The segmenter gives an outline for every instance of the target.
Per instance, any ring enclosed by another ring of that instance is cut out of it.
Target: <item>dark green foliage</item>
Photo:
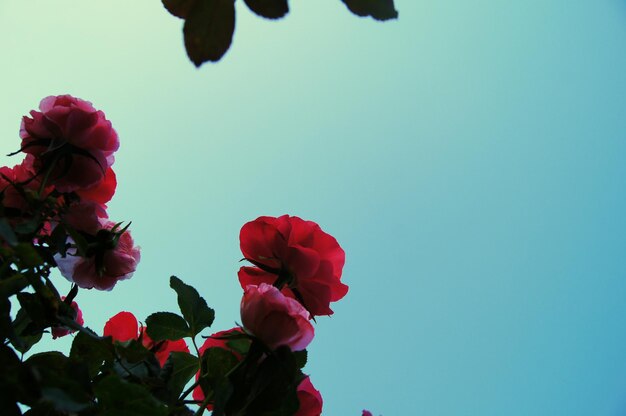
[[[393,0],[342,0],[353,13],[359,16],[370,16],[375,19],[383,21],[386,20],[398,18],[398,13],[395,9]]]
[[[289,11],[289,8],[287,0],[244,0],[249,9],[251,10],[259,16],[271,19],[276,19],[284,17]]]
[[[161,372],[161,377],[165,379],[167,384],[167,387],[174,400],[179,397],[188,381],[199,371],[200,367],[198,358],[188,353],[182,352],[172,352]]]
[[[211,326],[214,320],[214,310],[209,307],[204,299],[199,294],[195,288],[184,283],[175,276],[171,276],[170,281],[170,287],[175,290],[178,296],[178,304],[181,311],[191,330],[191,337],[194,337],[204,329]]]
[[[169,312],[157,312],[150,315],[146,320],[147,328],[147,332],[151,339],[156,342],[166,340],[176,340],[191,336],[191,330],[184,318],[179,315]]]
[[[173,15],[185,20],[183,28],[184,42],[188,57],[197,68],[207,61],[216,62],[220,60],[230,47],[235,27],[235,13],[234,0],[162,0],[164,7]],[[383,21],[397,18],[398,14],[395,8],[393,0],[342,0],[351,12],[359,16],[369,16],[376,20]],[[269,19],[279,19],[285,16],[289,11],[288,0],[244,0],[249,9],[259,16]]]
[[[195,4],[187,15],[183,29],[185,47],[190,60],[198,67],[203,63],[209,61],[217,62],[225,54],[231,44],[235,26],[235,11],[234,0],[196,0]]]
[[[94,389],[98,402],[98,415],[105,416],[168,416],[168,411],[166,406],[156,400],[150,392],[140,385],[125,381],[114,375],[109,375],[98,383]]]

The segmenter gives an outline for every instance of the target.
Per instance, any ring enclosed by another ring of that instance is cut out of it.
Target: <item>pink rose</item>
[[[234,328],[216,333],[207,338],[203,344],[199,349],[200,358],[206,350],[210,348],[221,348],[231,352],[240,360],[243,358],[240,353],[230,348],[227,344],[228,341],[225,337],[229,335],[239,334],[243,333],[242,329],[238,327],[234,327]],[[205,400],[205,395],[200,386],[197,386],[193,391],[193,399],[201,402]],[[214,405],[210,402],[205,409],[212,410]],[[196,381],[199,379],[200,373],[199,371],[196,375]]]
[[[256,267],[242,267],[238,274],[240,283],[244,289],[247,285],[264,283],[275,284],[278,280],[285,294],[302,302],[312,316],[333,314],[328,304],[344,298],[349,288],[340,281],[346,255],[334,237],[324,232],[316,223],[285,215],[279,217],[260,217],[242,227],[240,234],[241,249],[246,259],[253,263]]]
[[[108,320],[104,326],[103,335],[112,337],[114,341],[122,342],[141,339],[142,345],[146,348],[153,351],[161,366],[165,364],[171,352],[190,352],[186,343],[183,339],[172,341],[168,340],[156,343],[150,339],[145,330],[145,326],[140,326],[135,316],[131,312],[122,311],[117,314]]]
[[[102,180],[106,171],[114,162],[113,154],[119,147],[118,136],[103,112],[96,110],[91,103],[68,95],[45,97],[40,104],[40,111],[31,111],[29,116],[23,117],[20,132],[22,140],[21,150],[36,157],[35,167],[39,173],[45,172],[54,163],[49,179],[59,192],[69,192],[93,186]]]
[[[51,332],[53,339],[65,336],[76,331],[62,326],[51,327]],[[84,325],[84,321],[82,312],[75,301],[72,301],[71,305],[70,305],[76,314],[75,322],[80,325]],[[62,296],[61,299],[65,301],[65,296]]]
[[[297,394],[299,402],[299,407],[297,413],[293,416],[320,416],[322,412],[323,400],[320,393],[312,384],[308,376],[301,381],[297,389]]]
[[[284,295],[276,288],[263,282],[258,286],[250,285],[246,287],[241,303],[241,315],[242,323],[245,329],[260,340],[270,349],[275,349],[281,346],[288,346],[293,352],[305,349],[314,337],[314,329],[309,320],[310,315],[299,302]]]
[[[88,257],[81,257],[77,255],[76,250],[69,250],[66,256],[55,255],[55,260],[62,275],[68,280],[75,283],[80,287],[88,289],[95,288],[101,290],[111,290],[119,280],[130,279],[140,259],[140,250],[135,245],[128,229],[119,236],[119,231],[113,229],[115,223],[106,221],[102,224],[102,228],[94,236],[97,242],[93,252],[88,252]]]

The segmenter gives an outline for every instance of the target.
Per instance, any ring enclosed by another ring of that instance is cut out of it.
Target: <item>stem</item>
[[[193,383],[187,390],[185,390],[179,398],[178,400],[180,401],[187,402],[184,400],[183,399],[191,393],[196,387],[200,385],[200,379],[199,379]]]
[[[56,164],[58,157],[55,157],[50,165],[47,169],[42,180],[41,184],[37,193],[37,197],[40,198],[41,194],[42,194],[51,173]]]
[[[199,359],[201,359],[202,358],[198,348],[195,340],[195,336],[191,338],[193,346],[194,346],[196,352]]]
[[[207,396],[204,400],[200,405],[199,409],[194,413],[194,416],[201,416],[209,402],[211,398],[211,396]]]

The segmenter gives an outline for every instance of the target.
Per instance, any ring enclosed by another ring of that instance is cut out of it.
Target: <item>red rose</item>
[[[51,327],[51,332],[53,339],[65,336],[76,331],[62,326]],[[71,305],[70,305],[76,314],[75,323],[76,321],[79,325],[83,325],[84,321],[82,312],[75,301],[72,301]],[[65,296],[62,296],[60,299],[65,300]]]
[[[145,326],[140,326],[135,316],[129,312],[122,311],[117,314],[108,320],[104,326],[103,335],[112,337],[114,341],[123,342],[141,338],[142,345],[146,348],[153,351],[161,366],[165,364],[171,352],[190,352],[184,339],[173,341],[168,340],[156,343],[149,338],[145,330]]]
[[[111,222],[104,222],[101,229],[97,233],[95,237],[105,241],[102,247],[96,247],[94,253],[89,253],[88,257],[79,257],[75,250],[69,250],[66,256],[55,255],[55,260],[62,275],[68,280],[75,283],[80,287],[88,289],[95,288],[101,290],[111,290],[119,280],[130,279],[140,259],[140,248],[135,246],[129,230],[124,231],[115,244],[115,235],[118,231],[113,230],[115,224]]]
[[[362,416],[372,416],[372,413],[371,412],[367,410],[363,410],[362,412]]]
[[[301,381],[297,389],[297,394],[299,402],[299,407],[297,413],[293,416],[320,416],[322,412],[323,402],[321,394],[312,384],[308,376]]]
[[[221,348],[231,352],[240,360],[243,358],[239,352],[232,349],[227,345],[228,340],[225,337],[229,335],[244,333],[240,327],[234,327],[234,328],[216,333],[207,338],[203,344],[199,349],[200,358],[206,350],[210,348]],[[197,386],[193,391],[192,399],[202,402],[206,398],[200,386]],[[210,403],[206,408],[208,410],[212,410],[214,406]],[[199,379],[200,373],[199,371],[196,375],[196,381]]]
[[[237,275],[243,288],[250,284],[268,283],[275,284],[277,280],[284,286],[284,293],[301,301],[312,316],[333,314],[328,304],[344,298],[349,288],[340,281],[346,254],[334,238],[325,232],[315,223],[286,215],[277,218],[271,217],[260,217],[242,227],[240,234],[241,251],[247,259],[257,267],[242,267]]]
[[[0,167],[0,191],[2,194],[1,200],[5,207],[23,211],[28,209],[28,205],[22,194],[16,188],[20,187],[24,190],[37,193],[41,184],[40,178],[36,177],[35,171],[33,165],[34,158],[28,155],[20,164],[16,165],[12,168],[6,167]],[[44,191],[43,198],[52,191],[52,187],[47,187]]]
[[[98,230],[102,227],[100,219],[107,218],[108,215],[105,210],[104,206],[92,201],[80,201],[71,203],[65,212],[61,215],[62,221],[75,229],[90,234],[96,234]]]
[[[277,288],[265,283],[258,286],[250,285],[246,287],[241,303],[241,317],[244,328],[259,339],[270,349],[275,349],[281,346],[287,346],[293,351],[304,350],[314,337],[314,329],[309,320],[310,315],[302,305],[295,300],[285,296]]]
[[[102,205],[106,208],[105,204],[111,200],[115,192],[117,183],[115,174],[112,168],[108,168],[106,171],[102,180],[91,187],[77,190],[76,192],[82,201],[92,201]]]
[[[41,174],[54,164],[48,180],[61,192],[69,192],[93,186],[102,180],[106,171],[114,162],[113,153],[120,147],[117,134],[103,113],[95,109],[91,103],[68,95],[45,97],[40,104],[40,111],[31,111],[29,116],[23,117],[20,132],[22,140],[21,150],[36,157],[35,167]]]

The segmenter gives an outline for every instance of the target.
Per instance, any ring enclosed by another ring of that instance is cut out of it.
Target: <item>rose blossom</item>
[[[0,167],[0,191],[2,195],[1,199],[4,206],[18,210],[23,211],[28,209],[28,204],[23,195],[18,191],[16,187],[21,187],[32,192],[38,192],[41,183],[40,179],[36,176],[33,164],[34,159],[31,155],[27,155],[21,163],[12,168],[6,167]],[[48,186],[44,191],[42,197],[46,196],[51,192],[52,188]]]
[[[190,352],[186,343],[183,339],[173,341],[167,340],[155,343],[147,334],[144,326],[140,326],[135,316],[131,312],[122,311],[117,314],[108,320],[104,326],[103,335],[112,337],[114,341],[122,342],[141,339],[142,345],[146,348],[153,351],[161,366],[165,364],[171,352]]]
[[[284,215],[278,218],[264,216],[245,224],[240,231],[240,246],[245,257],[257,267],[242,267],[238,274],[242,287],[252,284],[266,283],[273,284],[278,280],[285,284],[284,293],[301,301],[312,316],[333,314],[328,304],[344,298],[349,288],[340,281],[346,254],[333,237],[321,230],[318,224],[295,217]]]
[[[45,97],[40,103],[40,111],[32,110],[29,116],[23,116],[20,132],[22,140],[21,150],[36,157],[35,167],[39,173],[45,174],[49,166],[54,165],[48,179],[61,192],[69,192],[93,186],[102,180],[108,167],[114,163],[113,153],[119,148],[119,141],[116,133],[102,111],[96,110],[91,103],[68,95]]]
[[[371,412],[367,410],[363,410],[362,412],[362,416],[372,416],[372,413]]]
[[[243,358],[239,352],[229,347],[227,343],[229,341],[225,337],[232,335],[244,333],[240,327],[234,327],[234,328],[212,334],[209,338],[208,337],[199,349],[199,356],[201,357],[208,348],[221,348],[231,352],[239,361]],[[193,391],[192,399],[202,402],[206,398],[200,386],[197,386]],[[210,402],[205,409],[212,410],[214,405]],[[196,375],[196,381],[199,379],[200,371]]]
[[[55,260],[62,275],[68,280],[75,283],[80,287],[88,289],[95,288],[101,290],[111,290],[119,280],[130,279],[140,259],[140,252],[139,247],[134,246],[134,242],[128,230],[123,232],[114,245],[114,236],[118,231],[111,231],[116,223],[103,221],[102,226],[94,238],[104,240],[102,244],[95,248],[93,253],[87,253],[88,257],[80,257],[75,250],[69,250],[66,256],[55,255]]]
[[[305,349],[314,337],[314,329],[309,320],[310,315],[299,302],[282,294],[278,289],[266,283],[262,283],[258,286],[250,285],[246,287],[241,303],[241,317],[244,328],[259,339],[269,348],[273,350],[281,346],[288,346],[293,352]]]
[[[81,201],[92,201],[101,205],[106,208],[105,204],[111,200],[115,192],[117,184],[116,176],[112,168],[109,167],[106,171],[102,180],[90,187],[82,189],[76,190],[76,194],[80,197]]]
[[[299,402],[299,407],[297,413],[293,416],[320,416],[322,412],[323,400],[320,393],[312,384],[308,376],[300,382],[300,383],[297,389],[297,394]]]
[[[53,339],[65,336],[71,333],[75,332],[75,330],[61,326],[56,326],[51,328],[51,332]],[[70,306],[76,312],[75,322],[80,325],[84,325],[84,321],[82,312],[78,305],[74,300]],[[61,299],[65,301],[66,296],[62,296]]]

